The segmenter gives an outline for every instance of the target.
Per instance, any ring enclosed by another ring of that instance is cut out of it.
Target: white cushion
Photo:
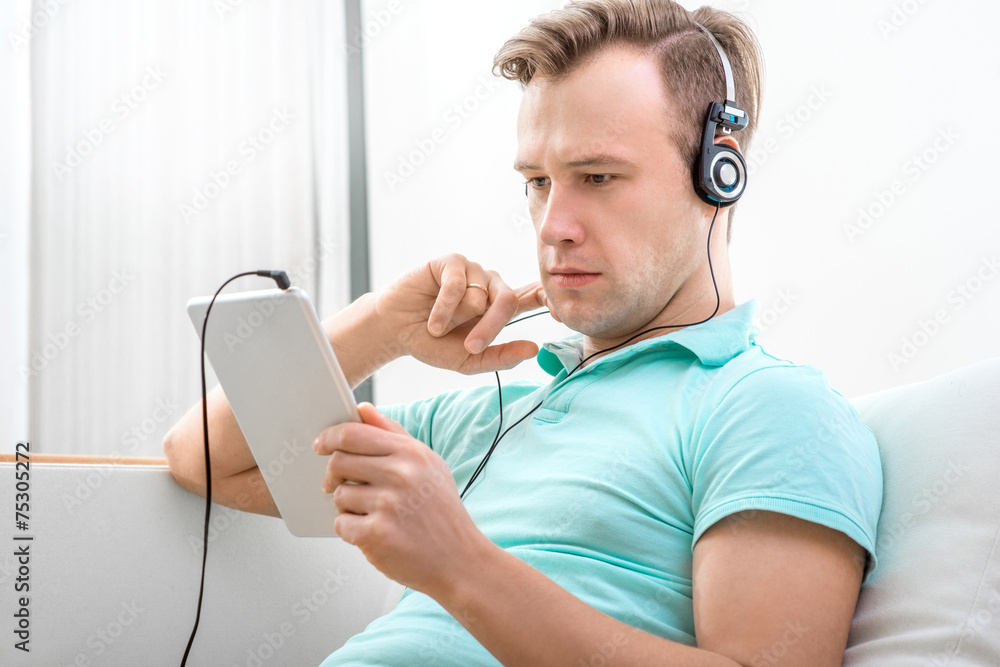
[[[925,382],[903,386],[855,399],[852,403],[878,440],[884,475],[884,496],[876,543],[878,565],[862,589],[851,630],[844,665],[872,665],[1000,665],[1000,359],[983,362]]]

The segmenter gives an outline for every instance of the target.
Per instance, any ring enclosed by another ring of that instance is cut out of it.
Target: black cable
[[[711,258],[711,243],[712,233],[721,205],[717,201],[716,210],[709,228],[707,246],[708,263],[716,297],[716,306],[711,315],[700,321],[688,324],[664,325],[651,328],[638,333],[623,342],[608,348],[596,351],[582,359],[579,364],[570,371],[564,380],[572,375],[588,361],[598,355],[613,351],[624,346],[649,332],[671,328],[680,328],[698,325],[708,321],[716,316],[721,304],[721,300]],[[503,413],[502,390],[500,386],[499,373],[495,372],[497,379],[500,410],[500,426],[497,431],[499,435],[496,437],[479,464],[460,495],[463,500],[473,483],[481,473],[501,439],[511,430],[542,406],[544,399],[536,405],[526,414],[500,434],[503,421]],[[506,326],[549,312],[543,311],[509,322]]]
[[[288,289],[290,282],[284,271],[261,270],[239,273],[226,280],[218,289],[213,296],[206,311],[201,334],[201,354],[200,358],[204,448],[206,483],[206,501],[204,525],[202,566],[195,622],[184,653],[182,658],[181,667],[185,667],[199,624],[203,599],[207,553],[208,536],[212,499],[212,491],[207,410],[207,392],[205,366],[205,336],[209,315],[216,299],[221,292],[229,283],[238,278],[253,275],[273,278],[280,289]]]

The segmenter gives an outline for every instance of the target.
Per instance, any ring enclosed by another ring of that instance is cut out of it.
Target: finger
[[[366,515],[357,515],[345,512],[340,514],[335,518],[334,525],[334,529],[339,537],[349,544],[356,545],[367,534],[369,525],[372,520]]]
[[[454,321],[456,312],[467,291],[468,281],[465,263],[453,260],[447,260],[440,272],[440,277],[436,276],[439,283],[439,292],[428,318],[428,331],[435,336],[443,336],[457,325]],[[430,270],[434,270],[433,263]]]
[[[347,513],[359,515],[366,515],[375,510],[377,488],[367,484],[341,484],[334,492],[334,503],[339,513]]]
[[[523,340],[518,340],[498,345],[494,345],[487,348],[480,354],[470,356],[460,370],[464,373],[471,374],[511,369],[524,361],[535,357],[538,352],[538,346],[534,342]]]
[[[562,321],[550,304],[546,293],[540,282],[535,282],[518,289],[515,293],[518,297],[518,309],[516,315],[519,315],[541,307],[548,309],[552,318],[561,323]]]
[[[383,461],[382,457],[375,457],[353,454],[341,451],[337,451],[329,457],[321,486],[324,493],[331,493],[341,486],[347,484],[367,485],[373,482],[379,475],[378,461]]]
[[[517,309],[514,315],[520,315],[544,307],[548,307],[543,287],[539,281],[526,285],[513,291],[517,299]]]
[[[472,354],[479,354],[498,336],[500,332],[510,321],[518,308],[518,300],[514,293],[499,277],[494,275],[491,279],[489,288],[494,300],[482,315],[480,320],[466,336],[465,347]]]
[[[395,438],[398,438],[398,434],[365,423],[353,422],[346,422],[326,428],[314,439],[312,446],[315,453],[322,455],[329,455],[336,451],[341,451],[370,456],[387,456],[396,450]]]
[[[386,416],[382,413],[372,404],[368,402],[361,402],[358,407],[359,413],[363,422],[368,425],[390,432],[405,435],[409,435],[409,433],[402,425]]]

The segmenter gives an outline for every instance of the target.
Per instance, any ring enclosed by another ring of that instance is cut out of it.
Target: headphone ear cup
[[[696,190],[703,201],[711,205],[730,206],[737,202],[745,190],[747,179],[747,166],[745,160],[739,151],[723,144],[715,144],[707,133],[700,152],[695,176]]]

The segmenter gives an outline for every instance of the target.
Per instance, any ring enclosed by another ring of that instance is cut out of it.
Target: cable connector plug
[[[256,271],[256,276],[269,277],[274,279],[280,289],[285,290],[289,289],[291,285],[290,281],[287,275],[284,271],[264,270]]]

